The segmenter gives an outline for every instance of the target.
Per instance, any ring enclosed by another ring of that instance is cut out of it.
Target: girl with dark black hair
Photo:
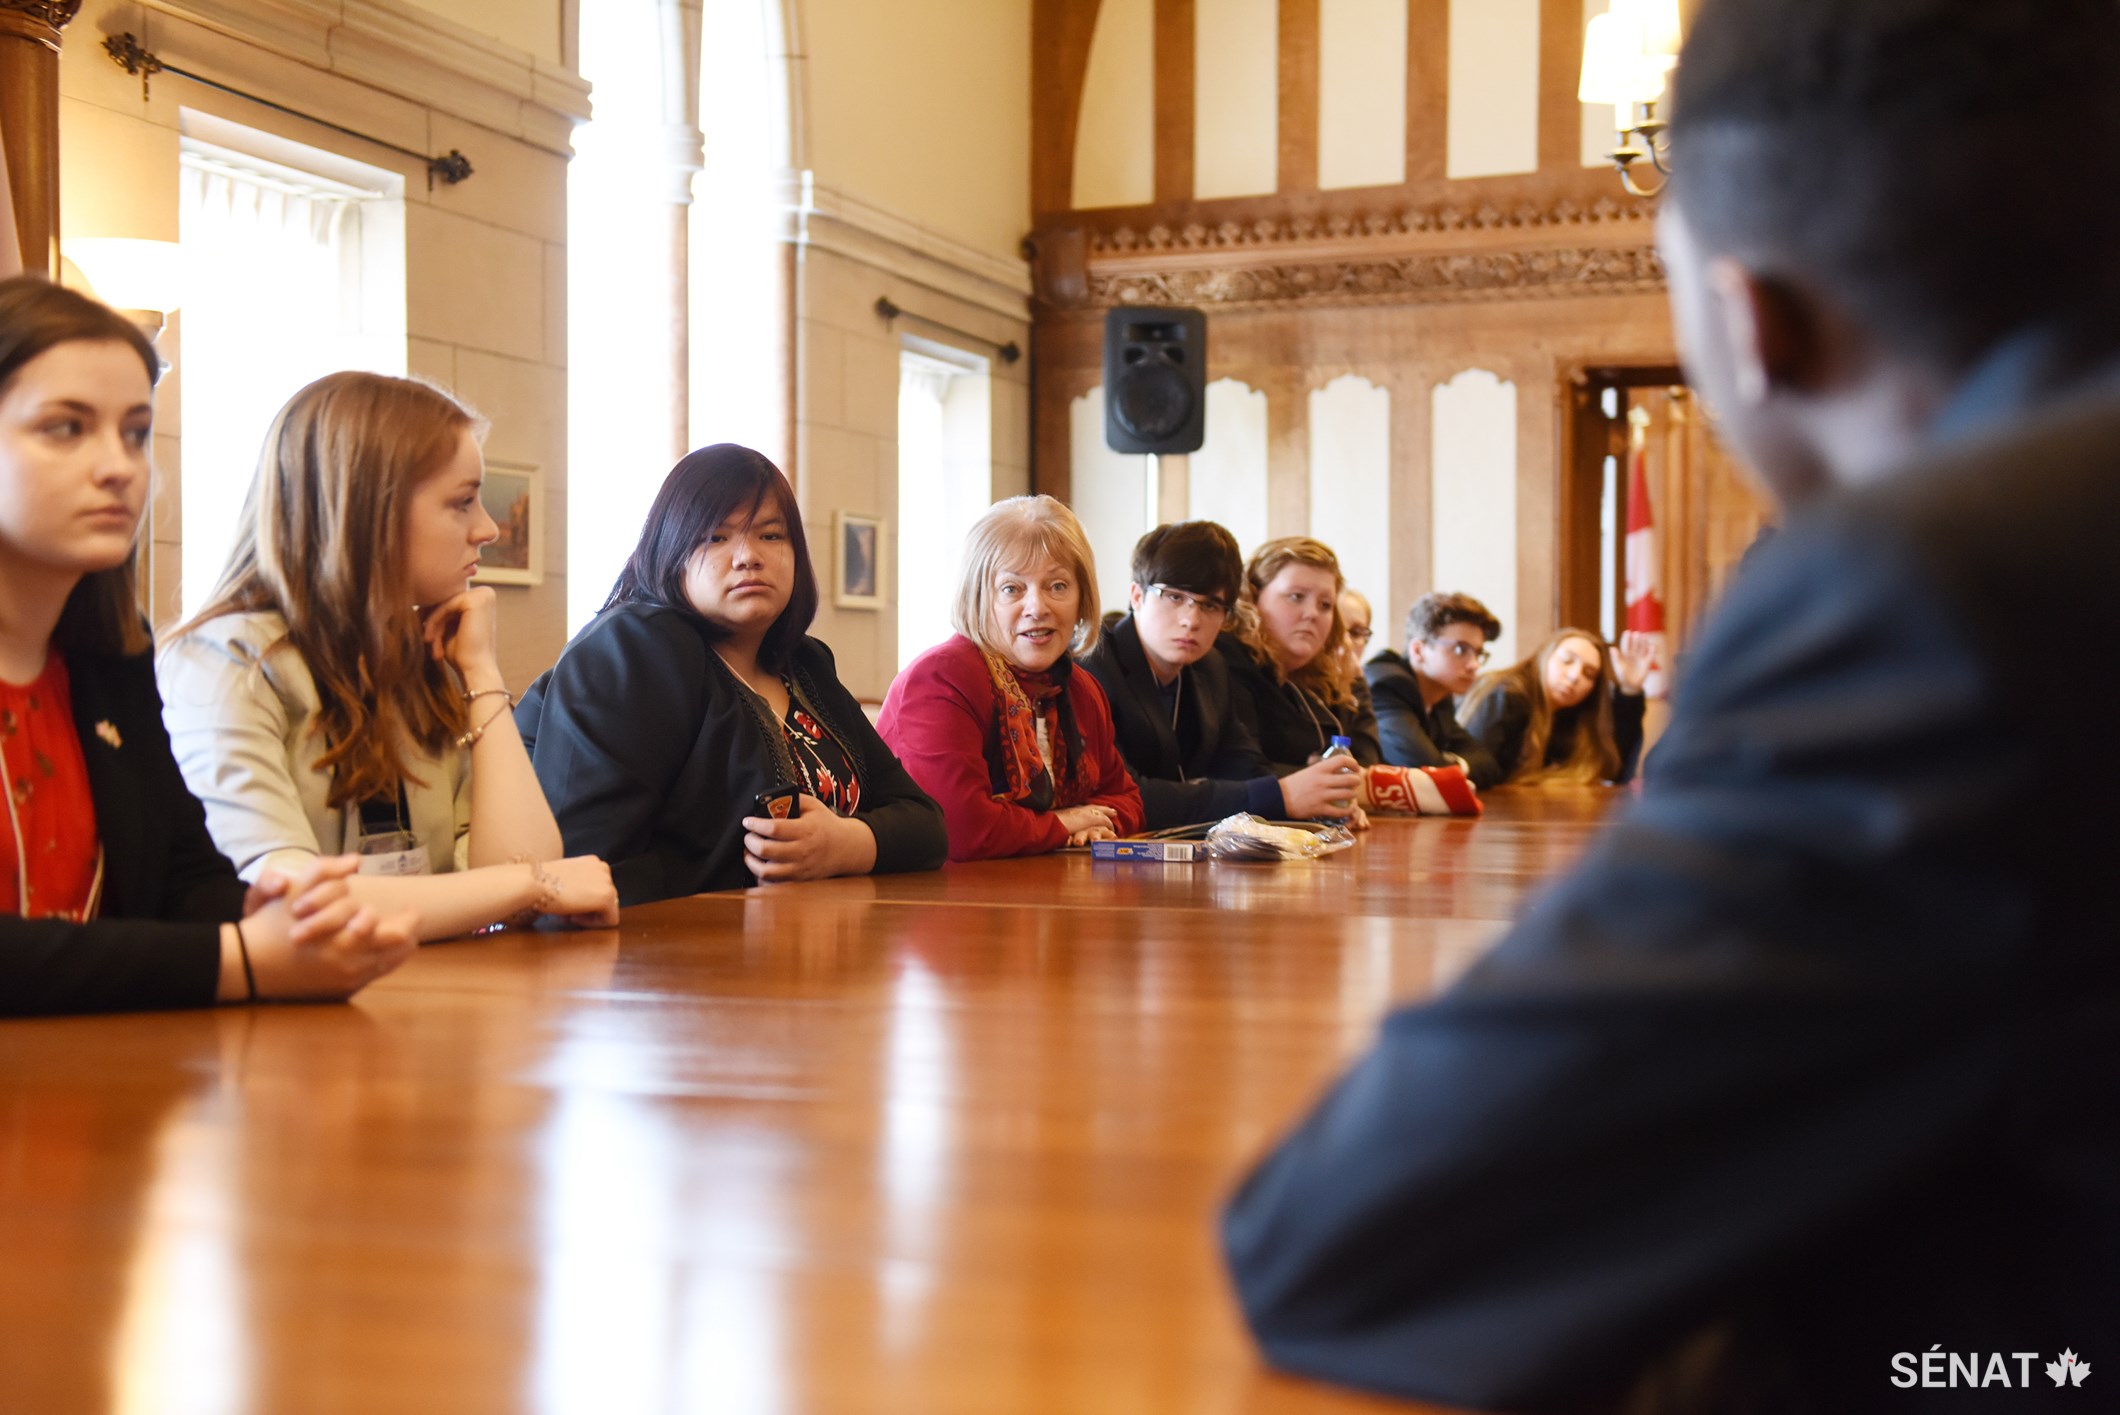
[[[830,650],[808,634],[819,595],[793,490],[771,460],[746,447],[723,443],[690,453],[673,468],[650,509],[639,541],[600,613],[524,696],[517,722],[570,851],[595,852],[610,863],[623,905],[753,884],[932,868],[942,864],[947,844],[941,810],[912,781],[838,677]]]

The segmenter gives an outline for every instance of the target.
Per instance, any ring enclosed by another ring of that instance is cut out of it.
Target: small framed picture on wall
[[[885,607],[882,580],[884,525],[883,518],[841,511],[835,513],[836,542],[834,604],[843,608],[881,609]]]
[[[519,467],[488,461],[480,495],[485,508],[500,529],[499,539],[484,547],[475,583],[502,585],[540,584],[544,578],[542,476],[536,468]]]

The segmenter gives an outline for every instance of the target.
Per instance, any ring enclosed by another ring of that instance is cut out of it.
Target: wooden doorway
[[[1669,649],[1682,653],[1707,609],[1770,516],[1770,506],[1715,436],[1706,413],[1674,364],[1626,367],[1584,366],[1571,371],[1564,384],[1557,607],[1560,623],[1594,630],[1615,641],[1624,621],[1626,509],[1633,422],[1641,423],[1644,472],[1657,530],[1657,559]]]

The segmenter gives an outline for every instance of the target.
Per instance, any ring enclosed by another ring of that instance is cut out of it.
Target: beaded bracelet
[[[532,872],[533,881],[540,891],[521,916],[531,921],[546,912],[562,890],[561,881],[544,867],[544,863],[524,854],[510,856],[510,863],[528,865]]]
[[[504,715],[512,710],[512,698],[509,703],[498,709],[483,722],[455,739],[456,746],[460,749],[467,749],[476,745],[490,727]],[[502,690],[487,690],[488,693]]]

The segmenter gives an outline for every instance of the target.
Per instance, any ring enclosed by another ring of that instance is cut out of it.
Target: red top
[[[88,917],[96,884],[99,843],[95,810],[80,740],[72,716],[69,679],[62,658],[54,650],[39,678],[24,687],[0,681],[0,774],[12,799],[12,812],[0,812],[0,909],[27,917],[81,919]],[[25,848],[18,853],[15,829],[19,821]],[[26,907],[19,892],[25,880],[29,891]]]
[[[877,730],[915,780],[944,810],[952,862],[1043,853],[1065,845],[1069,834],[1054,814],[995,799],[994,768],[998,761],[1000,705],[983,653],[961,634],[923,654],[901,672],[888,690]],[[1079,669],[1068,674],[1067,693],[1095,786],[1087,801],[1065,803],[1105,805],[1114,810],[1120,835],[1137,833],[1146,818],[1139,792],[1119,757],[1108,701],[1093,675]]]

